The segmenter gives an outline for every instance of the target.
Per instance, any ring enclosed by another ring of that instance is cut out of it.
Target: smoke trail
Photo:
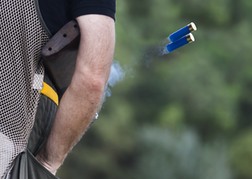
[[[170,42],[166,39],[165,39],[160,42],[156,44],[150,46],[145,49],[142,60],[143,64],[148,68],[151,67],[153,62],[159,60],[161,60],[165,58],[169,58],[170,57],[166,56],[167,54],[166,49],[166,45]]]
[[[110,72],[110,73],[106,88],[104,92],[104,93],[101,106],[101,108],[106,99],[106,97],[110,97],[112,95],[112,91],[111,88],[115,86],[119,81],[123,80],[125,76],[125,72],[124,71],[120,65],[119,62],[118,62],[114,60],[111,67]],[[99,111],[95,114],[94,119],[98,119],[99,115]]]
[[[125,73],[120,65],[117,61],[114,61],[111,67],[110,73],[106,89],[105,93],[105,97],[110,97],[112,93],[111,90],[111,88],[115,86],[119,81],[123,80],[124,76],[125,78]]]

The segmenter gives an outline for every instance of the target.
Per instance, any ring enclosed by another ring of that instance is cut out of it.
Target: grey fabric
[[[56,177],[43,167],[28,150],[20,154],[19,155],[16,159],[15,162],[15,164],[10,175],[8,179],[57,179],[57,177]]]
[[[60,51],[60,52],[48,57],[44,57],[43,59],[43,63],[46,71],[52,80],[56,87],[60,100],[69,85],[70,84],[75,67],[77,52],[78,43],[78,39],[74,40],[70,44]]]

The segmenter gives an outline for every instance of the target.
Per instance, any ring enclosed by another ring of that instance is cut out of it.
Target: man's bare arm
[[[109,17],[101,15],[85,15],[77,18],[80,29],[81,36],[80,45],[77,58],[76,70],[75,71],[70,85],[63,96],[61,100],[54,124],[45,147],[37,156],[38,160],[48,169],[55,174],[57,170],[62,164],[68,153],[79,140],[87,129],[94,117],[97,110],[99,110],[104,90],[109,74],[114,52],[115,38],[115,33],[114,20]]]

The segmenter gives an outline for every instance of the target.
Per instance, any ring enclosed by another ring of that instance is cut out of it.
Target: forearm
[[[113,19],[105,16],[97,15],[88,15],[77,18],[80,27],[81,35],[80,45],[77,60],[76,69],[71,83],[62,98],[59,107],[54,124],[46,145],[44,149],[39,153],[38,158],[49,169],[54,173],[63,162],[67,154],[78,141],[87,129],[94,117],[96,112],[100,107],[101,100],[103,96],[104,89],[107,81],[113,57],[114,49],[115,36]]]

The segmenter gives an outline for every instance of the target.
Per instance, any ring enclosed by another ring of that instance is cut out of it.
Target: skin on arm
[[[45,146],[37,156],[37,159],[50,171],[54,174],[61,165],[69,152],[80,139],[86,131],[100,107],[103,94],[109,74],[113,58],[115,45],[115,27],[114,20],[108,16],[100,15],[85,15],[76,18],[80,28],[81,38],[77,57],[76,68],[71,83],[61,99],[60,103],[52,129]]]

